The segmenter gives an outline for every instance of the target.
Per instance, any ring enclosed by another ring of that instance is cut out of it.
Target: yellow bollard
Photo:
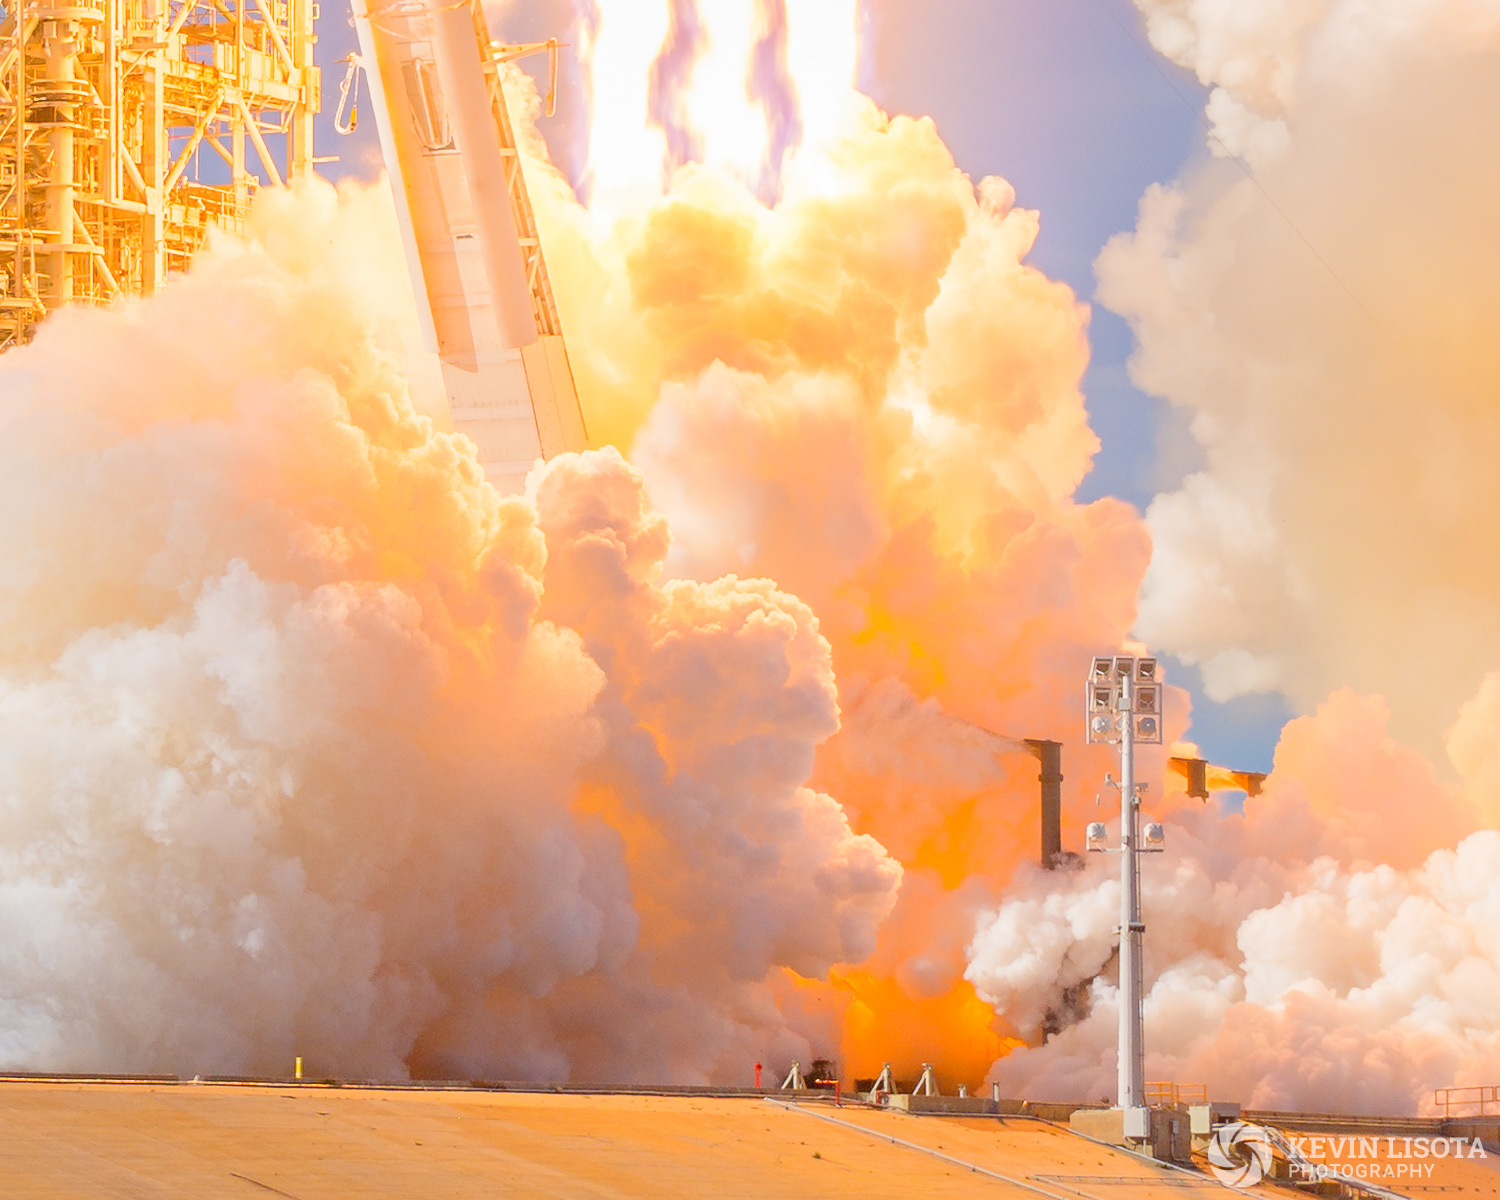
[[[295,1059],[295,1079],[300,1081],[303,1076],[302,1057],[298,1055]]]

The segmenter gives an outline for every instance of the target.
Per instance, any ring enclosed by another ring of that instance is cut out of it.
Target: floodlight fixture
[[[1086,849],[1091,852],[1102,852],[1106,850],[1107,828],[1104,822],[1092,822],[1086,826]]]

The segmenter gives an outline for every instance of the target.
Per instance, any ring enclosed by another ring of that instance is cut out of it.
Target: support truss
[[[121,294],[153,293],[199,249],[210,225],[238,229],[258,188],[296,179],[312,170],[312,119],[319,106],[319,72],[313,64],[315,0],[9,0],[0,19],[0,350],[27,340],[46,314],[68,303],[104,304]]]

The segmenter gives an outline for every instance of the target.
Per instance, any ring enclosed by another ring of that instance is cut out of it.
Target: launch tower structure
[[[69,303],[107,303],[118,295],[156,292],[170,272],[183,270],[213,224],[236,231],[259,187],[290,182],[313,170],[312,120],[319,107],[319,73],[313,62],[315,1],[303,0],[9,0],[0,21],[0,350],[25,341],[46,314]]]
[[[0,0],[0,351],[28,340],[46,315],[69,304],[106,304],[120,296],[151,294],[187,265],[213,225],[239,233],[258,189],[290,183],[313,171],[313,118],[320,108],[320,75],[314,63],[316,0]],[[502,85],[504,63],[535,51],[550,51],[555,85],[557,41],[512,47],[491,40],[479,0],[353,0],[362,53],[350,58],[366,72],[425,340],[440,362],[453,426],[476,442],[486,475],[504,491],[519,491],[536,460],[587,447],[587,436]]]

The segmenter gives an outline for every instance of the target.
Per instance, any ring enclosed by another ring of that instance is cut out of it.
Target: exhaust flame
[[[758,0],[721,0],[699,10],[700,32],[704,47],[692,68],[682,113],[684,124],[701,150],[695,157],[706,166],[743,180],[753,179],[764,161],[770,143],[764,112],[759,112],[751,97],[751,66],[754,47],[768,31],[758,26],[763,4]]]
[[[584,24],[581,52],[590,69],[592,100],[586,169],[592,201],[596,207],[626,206],[659,195],[666,145],[662,130],[651,118],[648,92],[639,82],[648,77],[670,29],[669,0],[632,0],[608,6],[592,28]]]
[[[857,64],[857,0],[824,0],[823,4],[803,0],[788,5],[786,68],[794,86],[804,145],[827,146],[838,133],[850,111]]]
[[[783,162],[800,145],[826,144],[850,117],[857,52],[856,0],[675,0],[622,0],[599,7],[596,24],[585,34],[584,57],[590,68],[592,100],[588,163],[591,212],[597,217],[617,217],[661,194],[669,173],[690,161],[724,174],[756,192],[774,196],[779,191]]]

